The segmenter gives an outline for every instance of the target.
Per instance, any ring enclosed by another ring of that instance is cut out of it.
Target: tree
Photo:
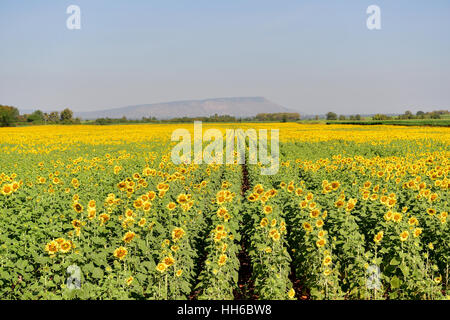
[[[61,121],[65,123],[69,123],[72,122],[73,114],[73,113],[70,109],[66,108],[61,113],[60,117]]]
[[[326,115],[326,119],[329,120],[337,120],[337,114],[333,112],[328,112]]]
[[[373,116],[372,119],[375,120],[391,120],[392,118],[386,115],[382,114],[377,114]]]
[[[59,112],[51,112],[48,116],[48,121],[54,123],[55,123],[59,122],[60,118]]]
[[[346,120],[346,119],[345,115],[341,115],[339,116],[339,120],[343,121],[341,120]]]
[[[435,111],[434,111],[430,113],[430,118],[433,119],[439,119],[441,118],[439,113]]]
[[[42,123],[44,120],[44,114],[41,110],[37,110],[32,113],[32,114],[27,117],[27,121],[29,122]]]
[[[361,120],[361,115],[358,114],[355,116],[355,120],[359,120],[357,121]]]
[[[404,117],[406,118],[404,119],[413,119],[415,118],[411,111],[407,110],[409,111],[405,111]]]
[[[14,126],[17,121],[19,116],[19,112],[17,108],[10,106],[6,106],[0,105],[0,127],[7,127]]]

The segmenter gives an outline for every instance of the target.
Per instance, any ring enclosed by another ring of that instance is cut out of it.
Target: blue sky
[[[113,0],[29,1],[1,0],[0,5],[0,104],[13,105],[23,109],[38,108],[46,110],[68,108],[77,111],[97,110],[130,105],[189,99],[241,96],[262,96],[287,107],[309,114],[331,111],[345,114],[383,112],[403,112],[407,109],[418,110],[448,109],[450,105],[450,2],[446,0],[408,0],[385,1],[345,0],[278,1],[268,0],[177,0],[163,1],[143,0],[125,1]],[[366,8],[373,3],[381,8],[381,30],[371,31],[366,28]],[[66,25],[66,9],[71,3],[81,7],[81,30],[67,30]]]

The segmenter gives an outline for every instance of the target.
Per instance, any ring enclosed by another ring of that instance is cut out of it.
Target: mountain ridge
[[[158,119],[167,119],[183,117],[198,117],[211,116],[215,114],[222,115],[229,115],[239,118],[252,117],[259,113],[297,112],[272,102],[263,97],[227,97],[225,98],[216,98],[196,100],[185,100],[145,104],[133,105],[96,111],[80,112],[74,112],[74,116],[86,120],[90,120],[100,118],[121,118],[125,116],[128,119],[140,119],[143,117],[155,117]]]

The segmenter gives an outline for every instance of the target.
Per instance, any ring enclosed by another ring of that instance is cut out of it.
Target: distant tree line
[[[227,115],[220,115],[216,114],[208,117],[182,117],[160,120],[154,117],[144,117],[139,120],[133,120],[123,117],[119,119],[107,118],[99,118],[93,121],[92,124],[102,125],[132,123],[187,123],[195,121],[210,122],[240,122],[263,121],[279,121],[283,122],[292,121],[296,121],[300,119],[300,115],[297,113],[275,113],[271,114],[267,113],[262,113],[252,117],[238,118],[233,116]]]
[[[397,119],[440,119],[442,115],[445,115],[450,113],[448,110],[439,110],[435,111],[429,112],[418,111],[415,115],[410,111],[406,111],[403,115],[399,115]]]
[[[260,113],[256,115],[255,119],[258,121],[278,121],[283,122],[292,121],[296,121],[300,120],[300,116],[299,113]]]
[[[342,121],[343,120],[347,120],[347,118],[345,115],[339,115],[339,117],[336,113],[332,112],[328,112],[326,115],[326,119],[329,120],[338,120],[338,119]],[[361,115],[357,114],[355,115],[350,115],[348,118],[350,120],[361,120]]]
[[[439,110],[435,111],[427,112],[420,111],[416,112],[415,116],[411,111],[407,111],[403,114],[396,116],[390,116],[383,114],[377,114],[372,117],[372,120],[402,120],[423,119],[441,119],[441,116],[444,115],[449,114],[450,112],[446,110]]]
[[[419,111],[414,115],[411,111],[407,111],[403,114],[396,116],[392,116],[384,114],[376,114],[372,116],[372,120],[395,120],[418,119],[440,119],[442,115],[446,115],[450,113],[448,110],[440,110],[436,111],[427,112]],[[359,114],[355,115],[351,115],[347,117],[344,115],[338,115],[333,112],[329,112],[325,115],[327,120],[337,120],[341,121],[346,120],[360,120],[362,119]]]
[[[20,115],[19,110],[15,107],[10,106],[0,105],[0,127],[7,127],[19,125],[34,124],[38,125],[43,124],[77,124],[81,123],[81,119],[73,117],[73,112],[68,108],[67,108],[60,112],[42,112],[41,110],[37,110],[30,114],[24,114]]]

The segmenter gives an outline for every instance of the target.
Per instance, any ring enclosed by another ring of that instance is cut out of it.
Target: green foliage
[[[17,108],[11,106],[1,105],[0,106],[0,127],[7,127],[14,126],[18,120],[19,112]]]

